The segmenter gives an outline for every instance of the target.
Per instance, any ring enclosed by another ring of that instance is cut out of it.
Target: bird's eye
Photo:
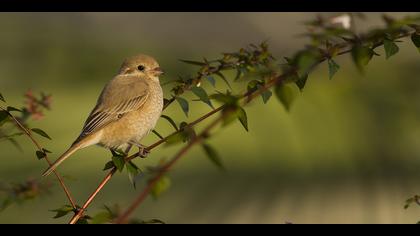
[[[139,65],[138,68],[139,71],[144,71],[145,70],[145,66],[141,65]]]

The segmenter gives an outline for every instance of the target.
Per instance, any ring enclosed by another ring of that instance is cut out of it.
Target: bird
[[[139,142],[152,131],[161,115],[163,108],[163,92],[160,84],[159,77],[163,72],[158,63],[153,57],[142,54],[126,58],[117,73],[104,87],[97,101],[96,105],[90,113],[84,124],[81,133],[68,149],[45,171],[43,172],[42,176],[47,176],[52,172],[64,161],[77,151],[88,146],[97,145],[109,149],[113,152],[122,147],[126,147],[137,146],[141,155],[147,154],[147,149]]]

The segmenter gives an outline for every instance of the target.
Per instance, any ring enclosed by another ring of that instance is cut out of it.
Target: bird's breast
[[[114,147],[119,146],[128,142],[132,140],[139,141],[143,138],[152,130],[153,130],[157,122],[161,115],[163,107],[163,93],[161,88],[159,84],[159,86],[151,86],[151,90],[149,95],[143,106],[137,110],[126,114],[119,120],[111,124],[105,128],[103,137],[102,135],[101,145],[108,147]]]
[[[159,85],[159,88],[154,88],[154,90],[149,96],[149,97],[143,106],[138,110],[134,112],[131,116],[133,116],[133,119],[129,119],[130,125],[133,130],[136,134],[136,138],[141,139],[151,131],[155,126],[157,122],[161,115],[163,107],[163,97],[162,90]]]

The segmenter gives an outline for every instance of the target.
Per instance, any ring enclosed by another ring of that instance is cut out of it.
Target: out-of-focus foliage
[[[31,200],[40,196],[42,196],[48,193],[51,186],[51,183],[46,182],[42,182],[34,179],[30,179],[22,183],[0,183],[0,197],[1,201],[0,206],[0,212],[8,207],[13,204],[21,204],[27,201],[27,200]]]
[[[51,96],[41,93],[40,99],[33,95],[32,91],[28,90],[25,94],[25,106],[19,109],[11,106],[4,107],[0,103],[0,141],[8,141],[14,145],[17,148],[22,151],[21,147],[16,139],[17,136],[27,135],[30,117],[34,120],[39,120],[43,118],[44,109],[50,109],[51,100]],[[27,200],[30,200],[48,193],[52,184],[48,182],[43,182],[38,179],[29,179],[22,183],[1,183],[0,192],[0,196],[2,200],[0,207],[0,212],[15,203],[21,204]],[[38,128],[29,129],[37,134],[46,138],[51,139],[46,132]],[[41,150],[36,151],[36,156],[40,159],[44,158],[47,153],[52,153],[46,149],[42,148]],[[0,100],[4,103],[6,103],[5,98],[0,93]],[[18,113],[19,115],[14,115],[11,113]],[[21,124],[24,128],[20,127]]]

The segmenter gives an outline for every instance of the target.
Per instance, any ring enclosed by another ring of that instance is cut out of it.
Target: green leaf
[[[161,139],[165,139],[164,138],[160,133],[155,130],[152,130],[152,134],[153,133]]]
[[[310,68],[314,65],[317,60],[316,59],[313,55],[308,53],[303,53],[298,60],[298,64],[299,68],[303,73],[307,73]]]
[[[296,58],[299,72],[299,76],[304,76],[302,75],[308,74],[309,70],[319,61],[320,54],[317,52],[313,50],[309,50],[311,51],[302,51],[297,54]]]
[[[14,137],[23,135],[25,133],[20,132],[16,132],[18,133],[15,133],[1,137],[0,136],[0,140],[5,139],[9,139]]]
[[[11,142],[19,151],[23,151],[23,150],[20,145],[16,140],[12,138],[8,138],[7,140]]]
[[[414,44],[420,53],[420,34],[414,33],[411,35],[411,39]]]
[[[44,148],[42,148],[43,152],[46,153],[52,153],[52,152]]]
[[[168,116],[164,115],[161,115],[161,117],[165,119],[174,127],[177,132],[178,130],[178,128],[176,124],[172,118]]]
[[[187,100],[181,97],[176,97],[177,102],[178,102],[186,116],[188,117],[189,108],[189,104]]]
[[[4,124],[7,120],[9,116],[9,115],[6,111],[0,110],[0,126]]]
[[[392,56],[399,52],[399,47],[392,41],[388,39],[384,39],[384,47],[386,54],[386,59],[388,59]]]
[[[14,111],[22,112],[23,111],[19,109],[11,106],[8,106],[7,109],[7,111],[11,112]]]
[[[210,99],[213,99],[218,101],[224,104],[231,105],[235,105],[237,103],[238,99],[238,98],[229,94],[217,93],[209,96]]]
[[[224,170],[224,167],[221,159],[217,152],[216,152],[214,148],[207,144],[202,144],[203,149],[205,152],[210,161],[214,164],[219,168],[223,170]]]
[[[150,220],[145,220],[141,221],[141,224],[164,224],[166,223],[161,220],[157,219],[152,219]]]
[[[125,157],[128,155],[121,149],[119,149],[113,150],[112,149],[110,150],[113,156],[118,156]]]
[[[93,224],[102,224],[110,222],[112,220],[112,216],[111,215],[108,211],[104,211],[97,214],[92,217],[90,223]]]
[[[34,129],[30,129],[37,134],[50,140],[51,140],[50,136],[44,131],[40,129],[36,128],[32,128]]]
[[[248,92],[252,92],[256,91],[256,90],[261,88],[261,82],[257,80],[250,80],[252,81],[248,82],[247,86],[247,90]]]
[[[188,64],[200,66],[203,66],[208,65],[206,63],[197,61],[187,60],[180,59],[180,61]]]
[[[248,132],[248,121],[246,112],[242,107],[238,108],[238,118],[240,122],[247,132]]]
[[[234,81],[235,81],[239,80],[242,73],[241,68],[240,70],[238,67],[237,72],[235,76]]]
[[[222,78],[222,80],[226,83],[228,87],[232,90],[232,88],[230,84],[224,75],[220,72],[215,72],[215,74]]]
[[[5,100],[2,94],[0,92],[0,101],[6,102],[5,101]]]
[[[291,58],[287,57],[283,57],[288,65],[293,65],[293,60]]]
[[[126,167],[128,174],[130,182],[133,184],[134,188],[136,188],[136,181],[135,181],[137,176],[141,173],[141,170],[131,161],[129,161],[126,165]]]
[[[333,59],[329,59],[328,61],[329,75],[329,76],[330,81],[339,69],[340,67]]]
[[[276,86],[275,89],[275,93],[277,97],[283,105],[287,111],[290,111],[291,106],[297,96],[298,92],[298,87],[293,83],[283,83],[281,84]]]
[[[185,142],[188,138],[187,134],[184,132],[179,132],[170,136],[166,139],[166,143],[167,145],[171,145],[183,142]]]
[[[115,165],[113,161],[108,161],[105,165],[103,169],[104,171],[112,168],[116,166]]]
[[[164,98],[164,107],[166,107],[172,100]]]
[[[224,108],[222,112],[223,116],[223,121],[222,126],[226,126],[237,120],[239,117],[239,113],[240,111],[238,107],[237,106],[233,107],[234,106],[227,106],[229,107]]]
[[[300,90],[301,91],[303,90],[306,84],[308,78],[308,74],[304,74],[303,76],[299,77],[298,78],[296,82],[295,82],[298,87]]]
[[[125,160],[124,156],[114,155],[112,157],[112,160],[114,164],[121,173],[124,168],[125,162]]]
[[[36,155],[39,160],[45,158],[46,156],[46,154],[45,153],[40,151],[36,151]]]
[[[248,83],[247,89],[249,93],[252,93],[258,90],[262,90],[264,89],[262,85],[261,85],[262,83],[256,80],[253,80]],[[270,89],[265,89],[262,93],[261,91],[261,96],[264,103],[265,105],[271,97],[272,95],[272,91],[271,93]]]
[[[14,200],[10,197],[6,197],[2,202],[0,206],[0,212],[1,212],[14,203]]]
[[[358,44],[352,48],[352,57],[354,62],[356,66],[360,72],[364,72],[364,68],[369,62],[372,58],[374,54],[373,50],[371,48],[364,46]]]
[[[165,222],[162,222],[164,221],[158,219],[144,220],[133,218],[127,223],[132,224],[165,224]]]
[[[410,198],[406,200],[404,207],[404,209],[408,209],[409,208],[411,204],[416,203],[419,201],[420,197],[420,196],[416,195],[415,196]]]
[[[77,221],[76,224],[89,224],[88,220],[90,217],[86,215],[84,216]]]
[[[207,93],[203,88],[199,87],[193,87],[192,90],[193,93],[202,101],[208,105],[212,108],[214,109],[214,108],[211,102]]]
[[[261,93],[262,101],[263,99],[264,104],[266,104],[272,96],[272,92],[268,89],[266,90],[265,91]]]
[[[171,184],[171,180],[166,176],[162,176],[156,183],[151,190],[151,194],[153,198],[157,199],[161,194],[168,190]]]
[[[414,198],[409,198],[408,200],[407,198],[405,205],[404,204],[404,209],[408,209],[413,202],[414,202]]]
[[[181,130],[184,130],[186,127],[187,129],[188,123],[184,121],[185,122],[181,122],[179,126],[180,131]]]
[[[207,76],[206,78],[210,84],[214,87],[216,86],[216,79],[215,81],[214,77],[210,76]]]
[[[73,212],[73,207],[69,205],[66,205],[62,207],[54,210],[49,210],[52,212],[56,212],[56,215],[54,217],[55,219],[58,218],[62,217],[66,215],[71,212]]]

